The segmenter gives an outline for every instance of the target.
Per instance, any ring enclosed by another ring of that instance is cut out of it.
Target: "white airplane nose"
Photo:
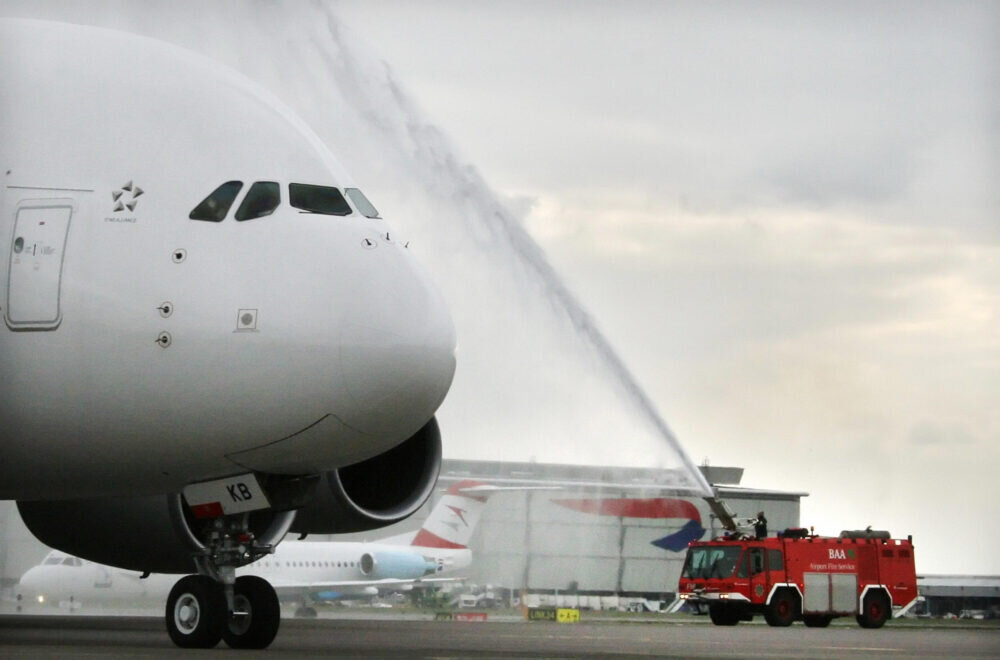
[[[21,576],[16,589],[16,593],[22,595],[22,601],[33,603],[40,597],[44,598],[42,595],[42,582],[38,567],[33,567]]]
[[[228,454],[229,459],[246,469],[289,474],[311,473],[357,463],[388,451],[419,431],[435,414],[451,386],[456,366],[456,337],[454,324],[442,296],[423,269],[402,246],[377,242],[373,236],[370,248],[361,253],[372,262],[363,269],[336,268],[337,263],[317,257],[316,262],[331,270],[320,273],[338,283],[328,304],[289,307],[289,332],[308,329],[298,335],[307,343],[294,346],[290,354],[294,360],[306,346],[313,359],[299,370],[300,376],[287,392],[293,407],[303,401],[308,412],[299,419],[300,431]],[[316,274],[297,270],[296,277],[304,278],[303,291]]]
[[[342,421],[361,432],[384,437],[415,432],[433,415],[445,397],[454,377],[456,339],[453,321],[441,295],[419,267],[408,260],[408,268],[395,268],[389,281],[383,281],[381,290],[370,287],[354,301],[353,308],[341,329],[340,358],[342,382],[355,404],[345,411]]]

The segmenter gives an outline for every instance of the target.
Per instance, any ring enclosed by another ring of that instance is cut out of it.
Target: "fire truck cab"
[[[761,613],[770,626],[787,626],[800,618],[808,627],[826,627],[834,617],[853,615],[863,628],[880,628],[894,611],[904,613],[917,599],[912,539],[892,539],[887,531],[843,531],[839,537],[822,537],[810,534],[804,529],[789,529],[775,537],[756,539],[740,535],[690,544],[678,587],[679,598],[707,606],[712,622],[717,625],[731,626]]]

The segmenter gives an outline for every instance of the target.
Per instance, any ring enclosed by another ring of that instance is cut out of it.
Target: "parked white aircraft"
[[[0,21],[0,364],[0,499],[16,499],[24,522],[40,540],[71,555],[131,570],[194,574],[180,580],[168,596],[166,624],[171,637],[179,646],[261,648],[272,642],[280,622],[275,590],[263,579],[234,571],[269,554],[289,530],[310,533],[354,532],[381,527],[409,516],[428,498],[439,471],[441,446],[434,415],[451,385],[455,367],[455,331],[442,297],[407,249],[318,138],[282,104],[246,79],[213,61],[164,43],[102,28],[6,18]]]
[[[472,556],[468,545],[491,492],[510,489],[463,481],[452,485],[437,503],[422,526],[416,531],[371,542],[311,541],[284,541],[270,556],[237,570],[237,575],[259,574],[268,578],[281,600],[300,602],[299,615],[316,616],[310,602],[377,595],[380,589],[407,590],[417,585],[460,579],[451,576],[470,565]],[[178,579],[177,575],[153,574],[144,577],[139,573],[84,560],[59,551],[51,551],[41,563],[25,572],[16,589],[18,602],[74,609],[100,604],[134,602],[165,596]]]

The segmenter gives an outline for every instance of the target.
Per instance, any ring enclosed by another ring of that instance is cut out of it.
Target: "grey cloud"
[[[885,140],[867,139],[865,135],[823,145],[815,145],[786,159],[778,159],[771,163],[771,169],[762,176],[766,182],[788,201],[824,207],[841,202],[880,203],[897,199],[906,193],[916,168],[912,152],[906,145]]]
[[[1000,195],[984,173],[1000,174],[996,107],[1000,107],[1000,25],[995,4],[955,3],[916,6],[911,3],[786,4],[706,6],[699,3],[585,3],[547,4],[506,2],[474,10],[445,3],[408,10],[404,4],[393,6],[404,18],[343,6],[351,21],[377,38],[380,21],[405,23],[428,35],[416,54],[395,34],[376,43],[429,111],[475,158],[487,181],[502,180],[520,190],[545,189],[571,194],[578,187],[640,188],[669,201],[683,195],[693,206],[731,211],[777,204],[787,207],[849,208],[864,212],[874,222],[946,226],[990,235],[991,217],[979,210],[949,213],[947,209],[988,206],[1000,212]],[[959,147],[947,147],[957,132],[976,136]],[[484,49],[483,37],[504,34]]]
[[[958,425],[948,426],[931,422],[925,421],[916,424],[911,428],[907,438],[907,443],[917,448],[942,447],[966,447],[977,442],[968,429]],[[968,451],[967,448],[961,451]]]

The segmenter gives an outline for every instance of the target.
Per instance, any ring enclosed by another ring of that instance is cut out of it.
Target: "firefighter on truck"
[[[892,539],[887,531],[843,531],[839,537],[823,537],[810,534],[804,529],[789,529],[775,537],[757,539],[741,534],[690,544],[679,583],[678,597],[701,606],[707,605],[711,620],[715,625],[731,626],[761,613],[770,626],[787,626],[800,619],[809,627],[826,627],[834,617],[853,616],[863,628],[882,627],[894,611],[905,612],[917,599],[912,539]]]

